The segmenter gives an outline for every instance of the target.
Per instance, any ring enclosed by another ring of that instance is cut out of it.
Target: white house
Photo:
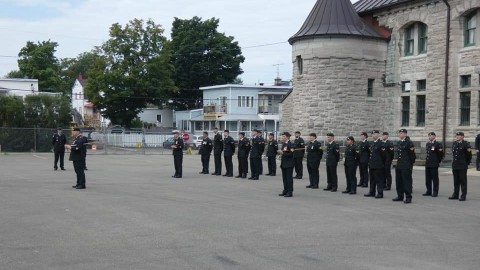
[[[38,79],[29,79],[9,78],[0,78],[0,95],[10,95],[25,98],[27,95],[38,94]]]
[[[98,127],[107,125],[109,121],[100,115],[99,111],[97,111],[92,102],[85,98],[84,85],[85,82],[82,75],[79,74],[73,86],[71,100],[72,104],[72,108],[75,113],[74,115],[79,117],[74,117],[74,121],[79,125],[88,126]]]

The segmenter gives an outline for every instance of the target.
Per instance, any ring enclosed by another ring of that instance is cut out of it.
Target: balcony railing
[[[204,105],[203,109],[204,111],[204,117],[212,117],[216,118],[225,115],[227,112],[227,105],[219,105],[213,104],[215,105]]]

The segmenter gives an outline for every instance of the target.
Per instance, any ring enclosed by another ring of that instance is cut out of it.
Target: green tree
[[[12,72],[11,70],[8,74],[7,73],[5,77],[8,78],[23,78],[24,76],[24,74],[18,70],[13,70]]]
[[[48,90],[61,91],[66,89],[61,89],[61,80],[59,73],[60,68],[58,59],[55,56],[56,48],[58,44],[49,40],[47,41],[37,42],[36,44],[30,41],[27,42],[26,46],[21,49],[18,55],[19,57],[18,62],[19,72],[11,72],[16,76],[21,75],[21,78],[26,77],[39,80],[39,90],[43,91]]]
[[[17,97],[11,96],[0,96],[0,127],[23,127],[25,121],[24,114],[24,110],[25,108],[22,99]]]
[[[93,50],[91,51],[82,53],[75,58],[67,58],[61,59],[60,64],[60,73],[62,84],[62,89],[66,89],[70,90],[75,81],[80,73],[84,79],[87,79],[87,74],[89,69],[93,66],[96,59],[99,55],[98,56],[98,51]]]
[[[172,77],[174,70],[173,66],[170,62],[170,52],[166,46],[167,40],[163,35],[164,30],[161,26],[156,24],[151,20],[146,21],[134,19],[123,28],[118,23],[111,26],[110,31],[110,39],[101,46],[99,56],[95,60],[92,68],[87,71],[88,80],[86,82],[86,96],[92,101],[105,117],[111,120],[113,124],[120,124],[126,127],[130,127],[132,122],[141,110],[149,104],[162,105],[176,90]]]
[[[198,107],[201,103],[201,92],[197,90],[201,87],[229,83],[233,83],[239,74],[243,73],[240,65],[245,59],[242,55],[241,49],[232,36],[227,36],[223,33],[218,33],[219,20],[214,18],[203,21],[198,17],[193,17],[191,20],[184,20],[175,18],[172,28],[172,38],[171,42],[172,54],[172,62],[175,67],[175,84],[180,90],[177,96],[176,105],[176,109],[185,109]]]
[[[24,101],[25,105],[25,117],[27,126],[31,127],[48,128],[54,128],[59,126],[64,127],[68,127],[72,119],[71,114],[71,105],[67,97],[62,95],[54,96],[41,94],[39,95],[30,95],[26,96]]]

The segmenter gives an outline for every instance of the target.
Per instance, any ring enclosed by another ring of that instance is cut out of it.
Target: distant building
[[[7,95],[20,97],[24,98],[28,95],[37,94],[39,93],[38,88],[38,79],[28,79],[6,78],[0,78],[0,95]]]
[[[253,129],[259,129],[265,132],[275,132],[279,130],[280,126],[279,106],[280,102],[292,88],[291,86],[251,86],[228,84],[201,88],[200,89],[203,93],[203,109],[183,112],[176,112],[176,122],[177,128],[189,131],[194,134],[199,134],[205,130],[210,130],[217,126],[221,130],[229,129],[234,136],[241,131],[249,132]]]
[[[79,74],[73,86],[71,96],[73,121],[80,126],[86,126],[97,127],[106,126],[109,122],[108,120],[101,116],[100,112],[94,107],[94,103],[90,102],[85,96],[84,87],[85,80],[81,74]]]
[[[395,133],[401,128],[406,128],[413,140],[424,141],[429,131],[436,132],[440,140],[452,141],[456,131],[463,131],[470,141],[478,131],[480,121],[480,0],[360,0],[353,5],[349,0],[318,0],[304,24],[289,40],[292,46],[293,78],[293,90],[281,105],[282,130],[324,133],[331,131],[338,135],[358,135],[362,131],[377,129]]]
[[[157,127],[162,128],[166,128],[171,129],[174,127],[173,122],[173,114],[174,114],[172,109],[160,109],[155,106],[154,106],[142,109],[142,113],[141,111],[138,116],[142,122],[153,124]]]

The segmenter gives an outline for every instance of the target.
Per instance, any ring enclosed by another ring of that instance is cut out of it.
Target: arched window
[[[405,45],[404,56],[410,56],[418,54],[422,54],[427,53],[428,42],[428,26],[425,24],[420,22],[416,22],[405,28],[404,35],[405,41]]]
[[[476,38],[477,18],[477,11],[474,11],[465,17],[464,26],[464,45],[465,47],[469,46],[473,46],[476,45]]]

